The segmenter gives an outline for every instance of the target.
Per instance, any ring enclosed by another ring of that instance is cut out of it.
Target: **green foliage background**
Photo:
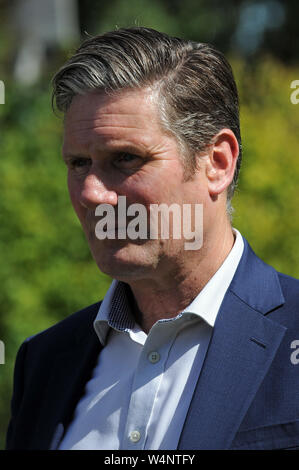
[[[0,172],[1,186],[0,209],[1,218],[0,231],[1,262],[0,267],[0,339],[6,343],[5,365],[0,365],[0,448],[4,448],[4,440],[9,417],[9,407],[12,390],[13,368],[17,350],[24,339],[54,324],[73,312],[103,298],[111,280],[100,273],[91,257],[84,235],[70,205],[66,184],[66,170],[61,157],[62,121],[52,114],[50,100],[49,76],[46,76],[38,86],[26,90],[18,88],[10,82],[6,89],[6,104],[0,106]],[[299,133],[299,105],[292,105],[290,99],[290,83],[299,77],[299,67],[287,66],[268,56],[264,56],[252,65],[231,56],[231,60],[240,92],[241,106],[241,123],[243,142],[243,160],[239,184],[233,203],[235,210],[233,225],[246,237],[257,254],[280,271],[299,278],[299,221],[298,217],[299,193],[298,137]],[[170,22],[170,32],[159,23],[167,22],[152,8],[153,26],[175,34],[175,24]]]

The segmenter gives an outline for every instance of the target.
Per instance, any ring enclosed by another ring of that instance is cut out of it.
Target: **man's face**
[[[167,274],[183,263],[186,256],[194,256],[194,252],[187,252],[184,248],[185,239],[161,239],[131,240],[109,239],[99,240],[95,234],[95,227],[100,218],[95,215],[95,208],[100,204],[111,204],[118,214],[118,196],[125,196],[127,208],[130,204],[139,203],[146,207],[148,215],[150,204],[185,204],[204,203],[208,198],[207,184],[204,171],[196,171],[192,178],[186,179],[184,168],[176,139],[161,128],[155,96],[150,89],[126,90],[110,96],[101,92],[75,97],[66,115],[64,136],[63,155],[68,168],[68,184],[71,201],[84,230],[93,256],[100,270],[114,278],[126,281],[135,280]]]

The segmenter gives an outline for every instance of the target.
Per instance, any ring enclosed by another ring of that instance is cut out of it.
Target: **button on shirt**
[[[94,326],[99,339],[104,347],[100,353],[97,364],[75,411],[74,417],[60,445],[60,449],[153,450],[171,450],[177,448],[184,423],[196,384],[199,377],[212,334],[213,328],[221,303],[238,266],[244,247],[242,236],[234,228],[235,242],[230,253],[218,270],[190,305],[174,318],[160,320],[155,323],[147,335],[134,320],[130,307],[126,284],[118,281],[113,281],[100,307]]]

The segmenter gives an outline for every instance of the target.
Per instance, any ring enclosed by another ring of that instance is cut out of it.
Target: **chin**
[[[114,279],[121,280],[125,282],[131,280],[137,280],[147,276],[148,273],[154,269],[155,264],[155,257],[147,250],[143,246],[139,246],[135,244],[127,243],[122,246],[114,244],[114,247],[106,246],[101,252],[97,252],[97,250],[93,250],[93,256],[101,272],[106,274]]]

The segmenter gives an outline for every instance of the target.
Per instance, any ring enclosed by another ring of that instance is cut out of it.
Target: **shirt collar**
[[[243,252],[244,244],[241,234],[238,230],[233,229],[235,236],[235,241],[232,249],[227,257],[217,271],[197,296],[176,318],[180,317],[185,313],[197,315],[213,327],[215,323],[217,315],[223,299],[235,273]],[[119,331],[129,331],[133,329],[135,325],[135,320],[131,312],[129,286],[124,282],[113,280],[100,307],[96,318],[94,322],[94,328],[102,344],[104,345],[110,327]]]
[[[130,302],[129,287],[126,283],[119,281],[113,280],[111,285],[107,292],[98,312],[97,316],[94,322],[94,328],[102,344],[104,345],[110,327],[119,331],[128,331],[134,328],[135,320],[131,312]]]
[[[193,313],[200,316],[204,320],[211,326],[213,327],[215,323],[217,315],[226,292],[233,278],[244,250],[244,244],[243,239],[240,233],[237,229],[233,228],[233,231],[235,235],[235,242],[230,252],[222,264],[197,296],[188,307],[186,307],[182,313]]]

